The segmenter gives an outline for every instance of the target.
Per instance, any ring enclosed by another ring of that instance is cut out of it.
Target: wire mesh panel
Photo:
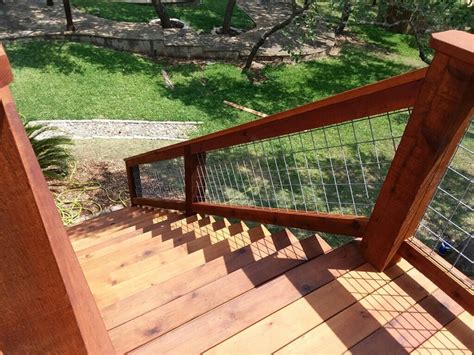
[[[474,275],[473,265],[474,255],[474,244],[473,240],[474,224],[474,215],[473,211],[474,197],[473,179],[474,175],[474,126],[472,121],[456,151],[445,174],[442,179],[432,200],[429,205],[414,237],[421,241],[431,248],[431,253],[436,253],[442,256],[450,265],[449,272],[460,271],[469,278],[470,287],[473,287],[472,279]]]
[[[201,169],[199,173],[206,192],[205,201],[215,203],[259,207],[270,207],[290,210],[361,215],[369,216],[394,155],[410,114],[408,109],[288,135],[207,152],[205,160],[200,162]]]
[[[141,197],[148,198],[162,199],[181,200],[185,200],[185,182],[184,178],[185,174],[184,167],[184,160],[183,156],[178,158],[169,160],[159,161],[149,164],[144,164],[139,166],[139,174],[141,190]]]

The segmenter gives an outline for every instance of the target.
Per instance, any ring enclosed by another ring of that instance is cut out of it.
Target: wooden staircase
[[[287,229],[272,234],[262,225],[251,228],[243,222],[232,223],[228,220],[198,215],[186,216],[177,211],[140,207],[131,207],[87,221],[68,230],[75,251],[117,353],[173,354],[196,353],[315,353],[342,353],[347,350],[358,353],[378,353],[385,349],[387,341],[391,341],[395,353],[405,353],[416,349],[421,352],[442,345],[448,350],[470,353],[472,348],[472,317],[405,260],[380,273],[366,262],[356,240],[334,250],[317,234],[300,241]]]

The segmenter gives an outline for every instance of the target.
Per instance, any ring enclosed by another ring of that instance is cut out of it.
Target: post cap
[[[455,30],[447,30],[449,31],[440,32],[432,34],[430,42],[430,46],[437,51],[442,53],[448,56],[456,58],[469,64],[474,65],[474,35],[467,32]]]

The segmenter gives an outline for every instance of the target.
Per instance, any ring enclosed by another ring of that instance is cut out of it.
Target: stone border
[[[139,139],[162,140],[172,140],[181,141],[189,139],[189,135],[197,129],[201,122],[160,121],[117,120],[112,120],[99,119],[95,120],[44,120],[30,121],[30,124],[43,124],[57,129],[59,134],[63,134],[75,139]]]
[[[278,3],[272,5],[273,12],[257,20],[254,13],[264,13],[269,10],[264,8],[255,1],[247,0],[239,0],[237,5],[255,22],[257,27],[235,37],[219,36],[208,34],[201,34],[191,29],[170,29],[164,30],[159,27],[141,23],[117,22],[104,19],[87,14],[77,9],[72,9],[77,29],[75,33],[63,31],[63,10],[59,3],[50,8],[38,7],[36,12],[30,14],[28,6],[19,7],[18,14],[13,14],[10,21],[17,22],[19,27],[25,29],[13,31],[9,31],[8,27],[4,28],[0,25],[0,41],[11,42],[17,40],[27,40],[33,38],[51,40],[68,40],[155,57],[166,57],[186,59],[201,59],[238,61],[246,58],[257,38],[276,21],[286,18],[289,6]],[[302,47],[301,60],[315,59],[329,54],[335,43],[332,33],[322,31],[317,40],[318,45]],[[269,48],[265,46],[260,49],[256,60],[269,61],[277,60],[282,61],[290,60],[291,56],[283,49],[277,39]],[[36,24],[29,29],[25,24],[31,22]],[[11,15],[14,8],[10,5],[7,9]],[[42,17],[48,18],[43,21]]]

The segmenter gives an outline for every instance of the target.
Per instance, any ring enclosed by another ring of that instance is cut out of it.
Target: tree
[[[339,22],[336,27],[335,30],[335,35],[338,36],[342,34],[348,22],[350,15],[351,15],[353,6],[352,5],[352,0],[344,0],[341,16]]]
[[[223,24],[221,32],[223,34],[228,34],[230,33],[231,25],[231,21],[234,9],[236,4],[236,0],[228,0],[225,13],[224,18]]]
[[[160,19],[162,28],[172,28],[173,26],[170,18],[161,0],[152,0],[152,3],[156,13],[159,18]]]
[[[66,20],[66,27],[67,31],[75,31],[75,27],[73,21],[71,8],[70,1],[68,0],[63,0],[63,4],[65,12]]]
[[[309,8],[310,4],[310,0],[304,0],[303,7],[298,6],[295,0],[292,0],[292,12],[289,18],[277,24],[271,28],[261,35],[257,42],[253,46],[248,57],[247,58],[246,63],[243,69],[243,72],[247,72],[251,67],[253,61],[257,53],[261,46],[263,46],[268,38],[275,33],[285,28],[292,23],[295,18],[301,15]]]

